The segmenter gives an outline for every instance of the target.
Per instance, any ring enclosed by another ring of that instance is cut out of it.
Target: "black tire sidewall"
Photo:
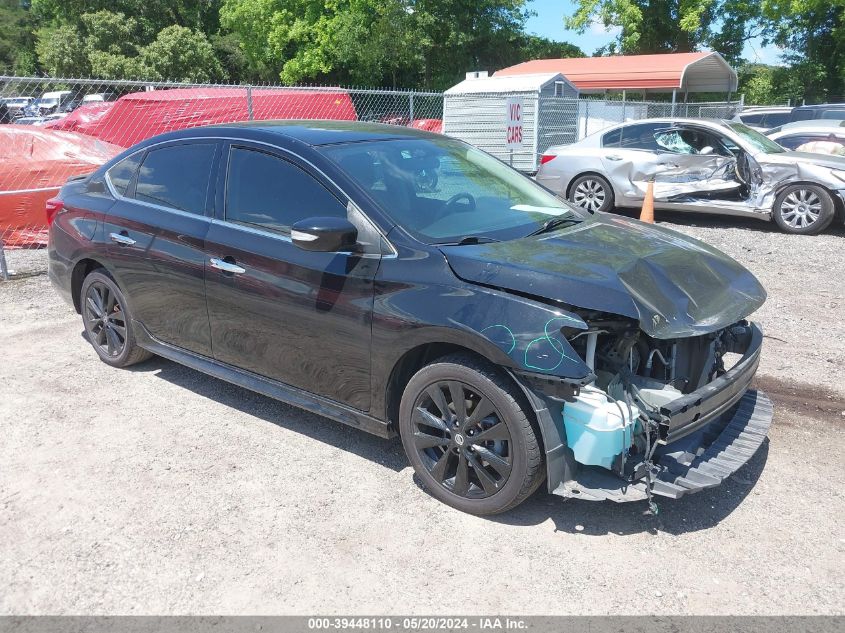
[[[782,190],[778,195],[773,206],[772,216],[775,222],[781,230],[787,233],[799,235],[815,235],[825,230],[832,222],[835,216],[835,203],[830,193],[820,186],[807,183],[791,185]],[[822,202],[822,208],[818,220],[809,226],[801,229],[797,229],[788,225],[783,219],[781,213],[782,203],[790,193],[801,189],[812,191],[817,194]]]
[[[414,469],[427,490],[437,499],[464,512],[480,515],[493,514],[509,509],[520,495],[528,470],[527,441],[519,425],[514,422],[516,416],[526,416],[525,412],[514,402],[516,394],[508,394],[498,385],[483,374],[467,366],[449,362],[437,362],[420,370],[407,384],[401,400],[399,422],[400,434],[405,452]],[[469,499],[454,494],[434,480],[420,457],[412,440],[413,433],[412,410],[419,395],[431,385],[446,380],[455,380],[465,384],[491,400],[510,432],[513,448],[513,461],[511,473],[503,488],[492,496],[480,499]]]
[[[605,199],[600,208],[595,211],[600,212],[609,212],[613,210],[615,202],[615,196],[612,187],[607,179],[597,174],[585,174],[576,178],[572,183],[569,190],[570,194],[568,198],[570,203],[578,206],[573,199],[574,193],[577,187],[582,181],[589,180],[593,180],[599,183],[603,188],[605,192]]]
[[[124,296],[117,284],[104,270],[97,270],[88,274],[83,281],[80,292],[80,304],[82,308],[82,316],[86,337],[101,360],[107,364],[116,367],[126,366],[131,355],[136,346],[134,335],[131,325],[131,312]],[[91,334],[85,319],[85,301],[88,290],[95,283],[101,283],[108,286],[115,295],[123,313],[126,330],[125,344],[121,354],[115,357],[105,356],[91,338]]]

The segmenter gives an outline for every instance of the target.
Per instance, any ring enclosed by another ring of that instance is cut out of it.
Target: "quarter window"
[[[211,170],[216,145],[208,143],[194,143],[168,146],[148,152],[140,168],[134,196],[137,200],[168,207],[178,210],[201,215],[205,212]]]
[[[228,221],[259,226],[284,233],[296,222],[311,217],[347,217],[346,207],[318,181],[291,162],[261,151],[242,148],[231,148],[227,183],[225,216]]]
[[[125,195],[130,183],[136,172],[143,152],[138,152],[125,158],[117,163],[109,169],[108,174],[109,180],[116,191],[121,195]]]

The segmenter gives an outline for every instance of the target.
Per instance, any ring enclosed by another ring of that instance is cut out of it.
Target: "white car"
[[[655,209],[703,212],[745,216],[774,221],[785,233],[814,234],[823,230],[838,217],[841,223],[845,206],[845,157],[789,151],[770,139],[739,122],[710,119],[648,119],[610,127],[570,145],[553,147],[544,153],[536,178],[538,182],[580,207],[593,211],[609,211],[616,207],[641,207],[650,181],[653,183]]]
[[[799,121],[782,125],[766,131],[765,135],[789,150],[840,155],[845,155],[845,120],[816,119],[815,120]]]

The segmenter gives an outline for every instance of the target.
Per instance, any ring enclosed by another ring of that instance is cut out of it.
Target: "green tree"
[[[737,61],[747,40],[759,36],[761,32],[759,22],[760,2],[747,0],[578,0],[575,13],[563,19],[568,27],[584,32],[596,22],[619,29],[619,34],[614,43],[598,52],[614,54],[629,54],[696,51],[701,48],[715,47],[730,60]]]
[[[555,41],[542,37],[534,35],[525,35],[515,51],[517,59],[514,63],[536,59],[573,58],[581,58],[586,57],[585,53],[577,46],[570,43]]]
[[[75,26],[66,24],[53,27],[41,27],[36,33],[36,51],[40,66],[50,75],[62,77],[86,77],[90,75],[91,69],[87,51],[81,31]]]
[[[522,42],[526,12],[523,0],[225,0],[221,10],[221,24],[239,36],[245,54],[256,71],[266,75],[275,75],[287,82],[326,80],[371,84],[395,84],[441,87],[450,85],[467,70],[478,68],[497,69]]]
[[[35,22],[30,12],[21,7],[19,0],[0,0],[0,70],[20,72],[31,72],[35,70],[32,63],[34,56],[36,38],[34,34]]]
[[[768,41],[785,48],[784,58],[802,78],[805,86],[805,96],[810,103],[845,97],[845,0],[762,0],[762,18]]]
[[[762,64],[746,64],[739,68],[738,72],[739,84],[738,92],[744,94],[746,104],[753,105],[783,105],[788,102],[794,105],[801,102],[805,97],[805,84],[801,69],[785,66],[777,66]]]
[[[215,56],[213,47],[203,33],[179,26],[171,26],[161,30],[154,41],[140,50],[140,58],[144,68],[149,69],[151,78],[184,82],[208,82],[221,81],[225,78],[221,64]]]
[[[219,10],[222,0],[31,0],[32,12],[43,21],[51,23],[64,23],[77,24],[81,15],[105,11],[133,16],[141,27],[146,43],[152,40],[160,31],[168,26],[177,25],[212,33],[219,29]]]

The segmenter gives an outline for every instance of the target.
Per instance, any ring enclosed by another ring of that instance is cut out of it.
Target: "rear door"
[[[301,250],[290,241],[290,226],[301,219],[322,216],[348,217],[359,228],[359,242],[368,229],[358,222],[368,222],[336,187],[305,161],[285,152],[247,143],[232,143],[223,150],[227,153],[218,185],[217,214],[207,235],[206,287],[214,357],[220,361],[364,410],[370,409],[370,350],[374,279],[380,260],[377,248],[369,253],[326,253]]]
[[[210,206],[213,199],[212,174],[219,159],[220,144],[214,140],[176,141],[156,146],[138,153],[116,165],[109,171],[108,178],[116,202],[104,218],[102,237],[105,241],[114,273],[136,318],[158,340],[211,357],[211,339],[205,298],[204,275],[204,241],[210,222]]]
[[[660,147],[655,140],[655,134],[672,126],[671,122],[649,122],[631,124],[613,130],[605,134],[602,139],[602,163],[605,171],[619,195],[619,202],[626,204],[638,203],[642,201],[645,195],[648,180],[659,171],[665,149]]]

